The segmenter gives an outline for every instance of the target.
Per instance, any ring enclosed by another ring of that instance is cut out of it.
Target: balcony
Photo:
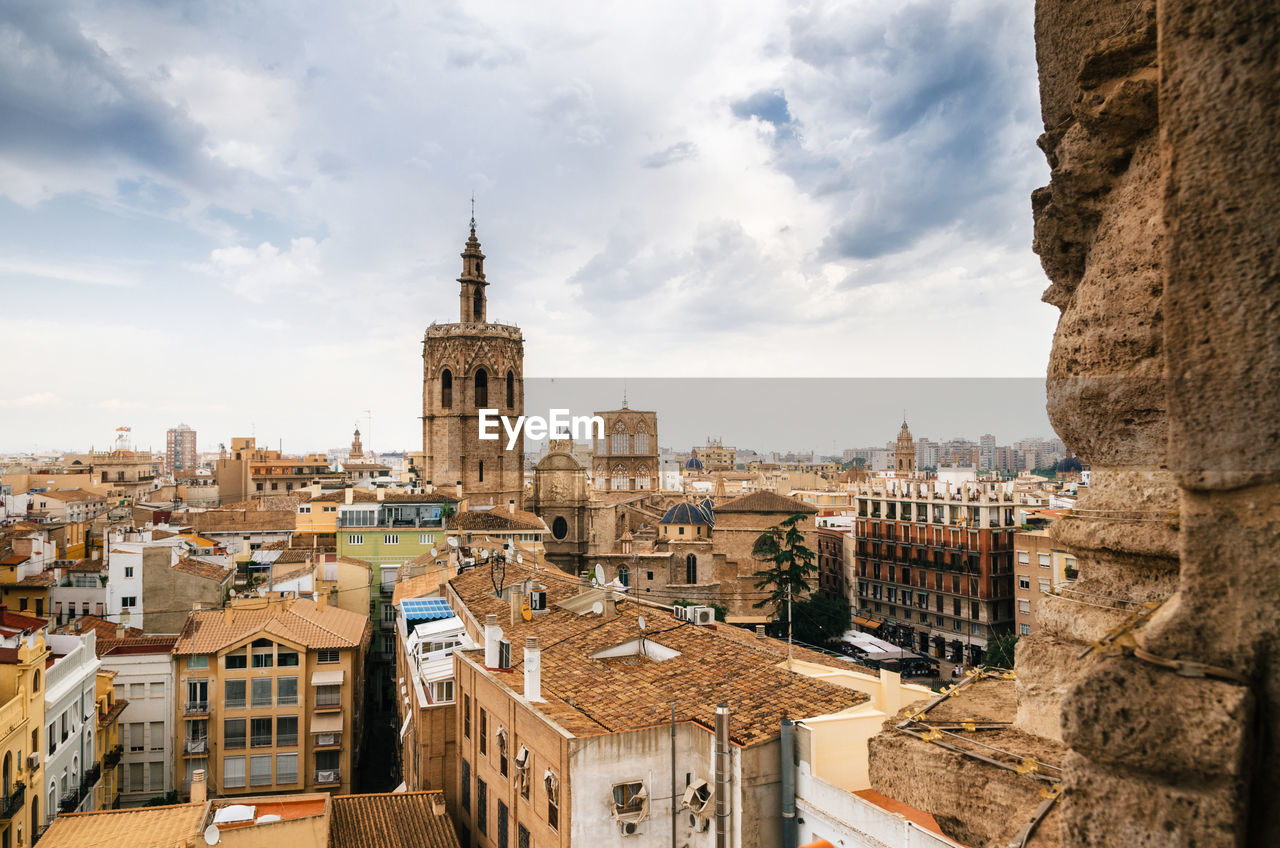
[[[314,735],[314,747],[321,748],[340,747],[342,743],[342,733],[320,733]]]
[[[95,763],[82,777],[80,785],[80,794],[82,797],[87,795],[91,792],[92,788],[98,781],[101,775],[101,766]]]
[[[317,711],[340,710],[342,707],[342,699],[340,693],[326,693],[322,692],[317,694],[313,702],[313,706]]]
[[[255,748],[260,747],[272,747],[272,733],[267,733],[265,734],[253,734],[250,738],[250,746]]]
[[[208,741],[207,737],[201,737],[199,738],[188,738],[184,740],[183,751],[184,755],[205,755],[208,751]]]
[[[20,814],[25,802],[25,784],[17,782],[10,793],[0,796],[0,820],[8,821]]]
[[[109,769],[114,767],[119,763],[123,753],[123,745],[118,744],[107,753],[104,758],[104,767]]]
[[[330,784],[337,784],[341,782],[340,769],[317,769],[315,772],[315,778],[314,783],[319,785]]]
[[[210,711],[208,700],[202,701],[186,701],[184,705],[184,716],[197,716],[208,715]]]
[[[241,697],[242,698],[224,698],[223,705],[225,709],[244,709],[247,703],[245,698]]]
[[[68,813],[75,812],[83,799],[83,792],[78,786],[74,791],[62,797],[59,802],[59,811],[62,813]]]

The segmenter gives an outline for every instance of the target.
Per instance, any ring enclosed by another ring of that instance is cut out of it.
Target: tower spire
[[[475,215],[475,203],[474,190],[471,195],[471,206],[470,229],[471,233],[474,235],[476,226]]]
[[[472,200],[472,216],[470,220],[470,232],[462,253],[463,265],[462,275],[458,279],[460,286],[460,319],[462,323],[486,323],[487,299],[485,293],[486,282],[483,265],[485,257],[481,250],[481,246],[476,234],[474,212],[474,194]]]

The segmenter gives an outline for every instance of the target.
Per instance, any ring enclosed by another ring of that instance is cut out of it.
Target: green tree
[[[1012,669],[1014,665],[1014,659],[1015,647],[1020,636],[1015,633],[1008,633],[996,638],[990,645],[985,657],[984,665],[1001,668]]]
[[[794,605],[795,613],[793,636],[798,641],[822,647],[828,642],[839,637],[849,628],[850,614],[850,605],[847,598],[818,593],[806,600]]]
[[[772,607],[779,613],[783,627],[791,623],[787,617],[787,601],[796,602],[804,598],[809,591],[812,578],[817,569],[815,552],[805,547],[803,534],[797,527],[806,516],[798,512],[761,534],[753,546],[753,556],[768,565],[755,572],[755,588],[769,592],[768,596],[752,605],[756,608]]]

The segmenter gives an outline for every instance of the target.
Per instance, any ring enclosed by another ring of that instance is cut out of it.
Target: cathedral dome
[[[702,525],[711,526],[713,521],[709,512],[701,505],[681,502],[671,507],[664,515],[660,523],[665,524]]]
[[[694,470],[701,471],[704,467],[702,462],[698,458],[696,454],[693,454],[685,463],[684,467],[689,470]]]

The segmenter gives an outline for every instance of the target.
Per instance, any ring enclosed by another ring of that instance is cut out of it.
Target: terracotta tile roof
[[[31,587],[49,587],[54,585],[57,581],[53,574],[49,572],[42,572],[38,574],[28,575],[13,585]]]
[[[0,604],[0,627],[19,630],[32,630],[46,626],[49,622],[44,618],[36,617],[10,611],[5,605]]]
[[[498,508],[492,511],[477,512],[468,511],[455,514],[448,519],[447,526],[448,530],[473,531],[500,531],[531,530],[546,531],[547,527],[540,517],[532,513],[518,510],[512,514]]]
[[[275,560],[276,565],[295,563],[302,563],[307,561],[309,557],[315,559],[319,553],[323,553],[321,549],[298,548],[287,548],[281,552]]]
[[[188,841],[198,837],[205,807],[203,803],[186,804],[82,813],[64,813],[57,816],[40,839],[40,844],[46,848],[171,848],[176,845],[187,845]]]
[[[172,566],[172,569],[199,577],[220,582],[224,581],[234,573],[234,568],[230,566],[222,566],[202,560],[194,558],[185,557]]]
[[[199,533],[224,532],[240,532],[280,530],[293,531],[296,527],[296,513],[292,510],[267,510],[219,509],[202,512],[194,512],[189,515],[192,527]]]
[[[440,573],[438,568],[430,568],[426,573],[399,581],[395,584],[392,601],[393,605],[399,605],[402,599],[422,597],[438,593],[441,588]]]
[[[331,800],[332,806],[330,819],[329,848],[461,848],[446,811],[442,792],[434,791],[334,796]]]
[[[269,495],[259,498],[220,505],[222,509],[245,510],[252,512],[259,511],[285,511],[296,512],[297,506],[310,501],[312,496],[305,492],[293,492],[289,493]]]
[[[99,616],[93,615],[85,615],[71,620],[54,628],[53,633],[73,634],[77,632],[86,632],[91,630],[97,633],[100,638],[105,636],[116,637],[117,624]],[[127,635],[139,636],[144,633],[140,628],[126,627],[125,631]],[[78,623],[79,631],[74,627]]]
[[[727,502],[715,508],[716,513],[736,512],[741,513],[814,514],[818,510],[811,505],[798,500],[780,495],[766,490],[743,496]]]
[[[37,497],[45,497],[66,502],[78,501],[105,500],[104,496],[95,494],[79,488],[71,489],[60,489],[38,493]]]
[[[349,648],[359,646],[371,633],[368,617],[309,599],[300,598],[269,602],[260,598],[232,602],[229,617],[226,610],[204,610],[191,612],[172,652],[177,655],[213,653],[264,630],[283,639],[305,646],[311,650],[327,648]]]
[[[0,558],[0,565],[18,565],[26,561],[30,558],[29,555],[22,555],[14,554]]]
[[[284,563],[277,560],[269,570],[272,580],[277,583],[295,579],[301,576],[311,574],[314,569],[314,565],[304,561]]]
[[[452,579],[449,585],[481,626],[489,613],[497,614],[505,637],[511,642],[513,674],[497,673],[495,678],[519,694],[524,689],[519,673],[526,636],[538,636],[542,646],[542,689],[547,701],[536,708],[573,734],[587,736],[650,726],[668,721],[672,702],[677,705],[677,719],[713,726],[716,704],[727,703],[732,710],[731,735],[739,744],[750,745],[776,736],[783,713],[797,719],[843,711],[868,700],[868,695],[786,670],[786,643],[761,638],[726,625],[707,627],[679,621],[663,609],[627,600],[619,601],[617,616],[609,621],[596,614],[578,615],[557,605],[581,591],[577,580],[555,570],[539,570],[513,563],[506,566],[507,584],[528,578],[546,583],[550,612],[531,621],[511,623],[508,603],[494,596],[488,568],[474,568]],[[639,638],[638,615],[646,616],[645,638],[680,654],[660,661],[635,656],[593,661],[592,654]],[[797,649],[796,656],[804,660],[834,662],[819,653]],[[461,652],[482,666],[483,650]]]

